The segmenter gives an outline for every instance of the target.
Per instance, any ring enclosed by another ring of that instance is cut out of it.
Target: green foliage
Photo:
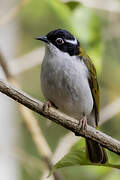
[[[113,168],[120,169],[120,161],[119,164],[113,164],[108,162],[105,164],[94,164],[90,162],[86,156],[86,154],[84,146],[84,139],[80,138],[82,139],[79,141],[74,145],[73,146],[69,152],[58,162],[54,166],[51,172],[52,173],[58,169],[71,166],[76,166],[74,165],[81,166],[100,166]]]

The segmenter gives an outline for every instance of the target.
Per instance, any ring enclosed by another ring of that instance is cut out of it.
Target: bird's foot
[[[77,136],[79,136],[79,134],[78,130],[85,130],[87,126],[87,119],[85,114],[83,114],[82,119],[79,120],[78,129],[76,133],[74,134]]]
[[[52,103],[50,101],[46,101],[43,105],[43,110],[44,112],[48,112],[50,107],[52,106]]]
[[[80,129],[85,130],[87,126],[87,120],[86,115],[83,115],[82,119],[79,121],[79,125]]]

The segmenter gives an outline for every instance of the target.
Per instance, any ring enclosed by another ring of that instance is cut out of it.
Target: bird
[[[45,111],[51,107],[51,106],[55,107],[62,112],[78,120],[80,128],[85,129],[87,124],[95,128],[98,126],[100,109],[100,94],[99,87],[97,79],[97,75],[95,67],[92,61],[83,48],[82,48],[80,43],[76,37],[66,30],[62,29],[57,29],[50,31],[46,36],[39,36],[35,39],[45,42],[45,55],[41,67],[41,86],[43,94],[46,100],[43,106],[43,108]],[[105,164],[108,160],[106,151],[99,143],[87,138],[86,139],[86,148],[87,156],[91,163],[96,163]]]

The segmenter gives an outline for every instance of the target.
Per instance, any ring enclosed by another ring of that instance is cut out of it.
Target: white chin
[[[61,57],[68,56],[69,56],[69,54],[65,52],[61,51],[61,50],[51,43],[47,44],[45,45],[47,45],[46,48],[49,52],[50,53],[53,55],[58,56],[63,56]]]
[[[51,43],[49,43],[48,46],[48,48],[51,54],[57,55],[63,52],[56,47],[56,46]]]

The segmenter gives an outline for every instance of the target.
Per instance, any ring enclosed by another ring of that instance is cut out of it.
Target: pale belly
[[[45,61],[44,61],[42,65],[41,78],[41,85],[43,93],[46,99],[54,103],[57,108],[61,111],[69,115],[78,119],[80,119],[83,114],[83,113],[88,116],[91,112],[93,108],[93,100],[90,88],[88,82],[87,77],[83,71],[84,71],[83,64],[80,65],[80,62],[78,65],[73,62],[69,62],[69,65],[67,62],[61,65],[62,64],[54,64],[54,65]]]

